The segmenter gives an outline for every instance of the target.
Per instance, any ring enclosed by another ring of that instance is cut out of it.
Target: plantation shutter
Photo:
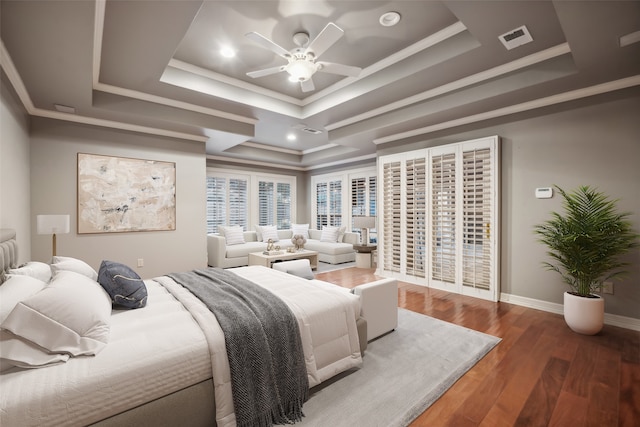
[[[274,182],[259,181],[258,188],[258,225],[275,225],[274,196]]]
[[[330,195],[329,204],[329,221],[328,225],[335,226],[340,226],[342,223],[342,181],[329,181],[329,197]]]
[[[292,197],[291,184],[282,182],[276,182],[260,180],[258,186],[258,225],[274,225],[279,229],[289,229],[291,225],[292,209]]]
[[[353,178],[351,181],[351,205],[352,217],[357,216],[363,216],[367,215],[367,180],[364,176],[360,178]]]
[[[243,226],[246,231],[248,220],[248,184],[246,179],[207,176],[206,180],[207,184],[207,233],[218,233],[218,226],[233,225]]]
[[[491,231],[491,226],[493,222],[493,205],[492,194],[493,180],[491,156],[491,150],[486,148],[476,150],[464,151],[463,156],[463,241],[464,247],[462,256],[463,260],[463,285],[485,289],[489,289],[491,281],[491,262],[492,258]]]
[[[405,212],[406,226],[406,274],[418,277],[424,277],[426,268],[425,262],[426,258],[426,162],[424,158],[406,160],[406,208]]]
[[[328,183],[324,182],[316,184],[316,229],[322,229],[322,227],[328,225]]]
[[[431,162],[432,171],[431,178],[431,214],[431,257],[432,267],[431,278],[438,281],[455,283],[456,261],[456,235],[455,231],[456,221],[456,172],[455,153],[440,155],[433,155]]]
[[[226,225],[226,180],[223,178],[206,176],[207,190],[206,196],[207,196],[206,206],[207,212],[207,233],[218,233],[218,226]]]
[[[401,216],[402,199],[401,188],[401,161],[384,163],[383,168],[383,180],[382,197],[384,202],[383,207],[383,244],[382,263],[384,271],[396,272],[400,272],[401,262],[401,227],[402,223]]]
[[[277,183],[277,229],[291,229],[291,210],[292,200],[291,189],[291,185],[287,183]]]
[[[377,189],[377,180],[375,176],[369,178],[369,216],[377,216],[377,199],[376,195]]]
[[[233,178],[229,180],[228,208],[229,225],[233,225],[242,226],[244,230],[247,230],[248,216],[247,205],[248,207],[248,190],[247,181],[243,179],[237,179]]]
[[[379,157],[379,171],[382,220],[378,222],[381,243],[378,247],[382,272],[399,279],[440,289],[497,301],[499,293],[498,263],[499,219],[499,151],[498,136]]]

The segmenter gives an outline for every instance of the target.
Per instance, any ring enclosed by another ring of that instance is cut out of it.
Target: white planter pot
[[[588,335],[594,335],[601,331],[604,323],[604,299],[594,294],[595,298],[590,298],[582,297],[566,292],[564,294],[564,317],[567,324],[572,330],[578,333]]]

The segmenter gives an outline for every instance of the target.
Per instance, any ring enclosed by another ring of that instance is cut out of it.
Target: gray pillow
[[[129,267],[123,264],[111,261],[103,260],[98,273],[98,282],[107,292],[111,298],[113,305],[123,308],[133,309],[145,307],[147,300],[147,290],[143,280]]]

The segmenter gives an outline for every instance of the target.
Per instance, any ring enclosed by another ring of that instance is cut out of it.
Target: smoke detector
[[[499,36],[498,38],[507,49],[510,50],[525,44],[532,42],[533,40],[526,26],[522,26]]]

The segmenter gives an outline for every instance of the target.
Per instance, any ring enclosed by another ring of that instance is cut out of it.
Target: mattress
[[[203,332],[187,309],[162,286],[153,280],[147,280],[148,299],[147,306],[141,310],[113,310],[111,320],[111,331],[108,345],[97,356],[72,358],[64,364],[38,369],[25,370],[15,369],[0,374],[0,424],[4,427],[14,426],[85,425],[119,413],[208,379],[212,376],[211,362],[206,338]]]

